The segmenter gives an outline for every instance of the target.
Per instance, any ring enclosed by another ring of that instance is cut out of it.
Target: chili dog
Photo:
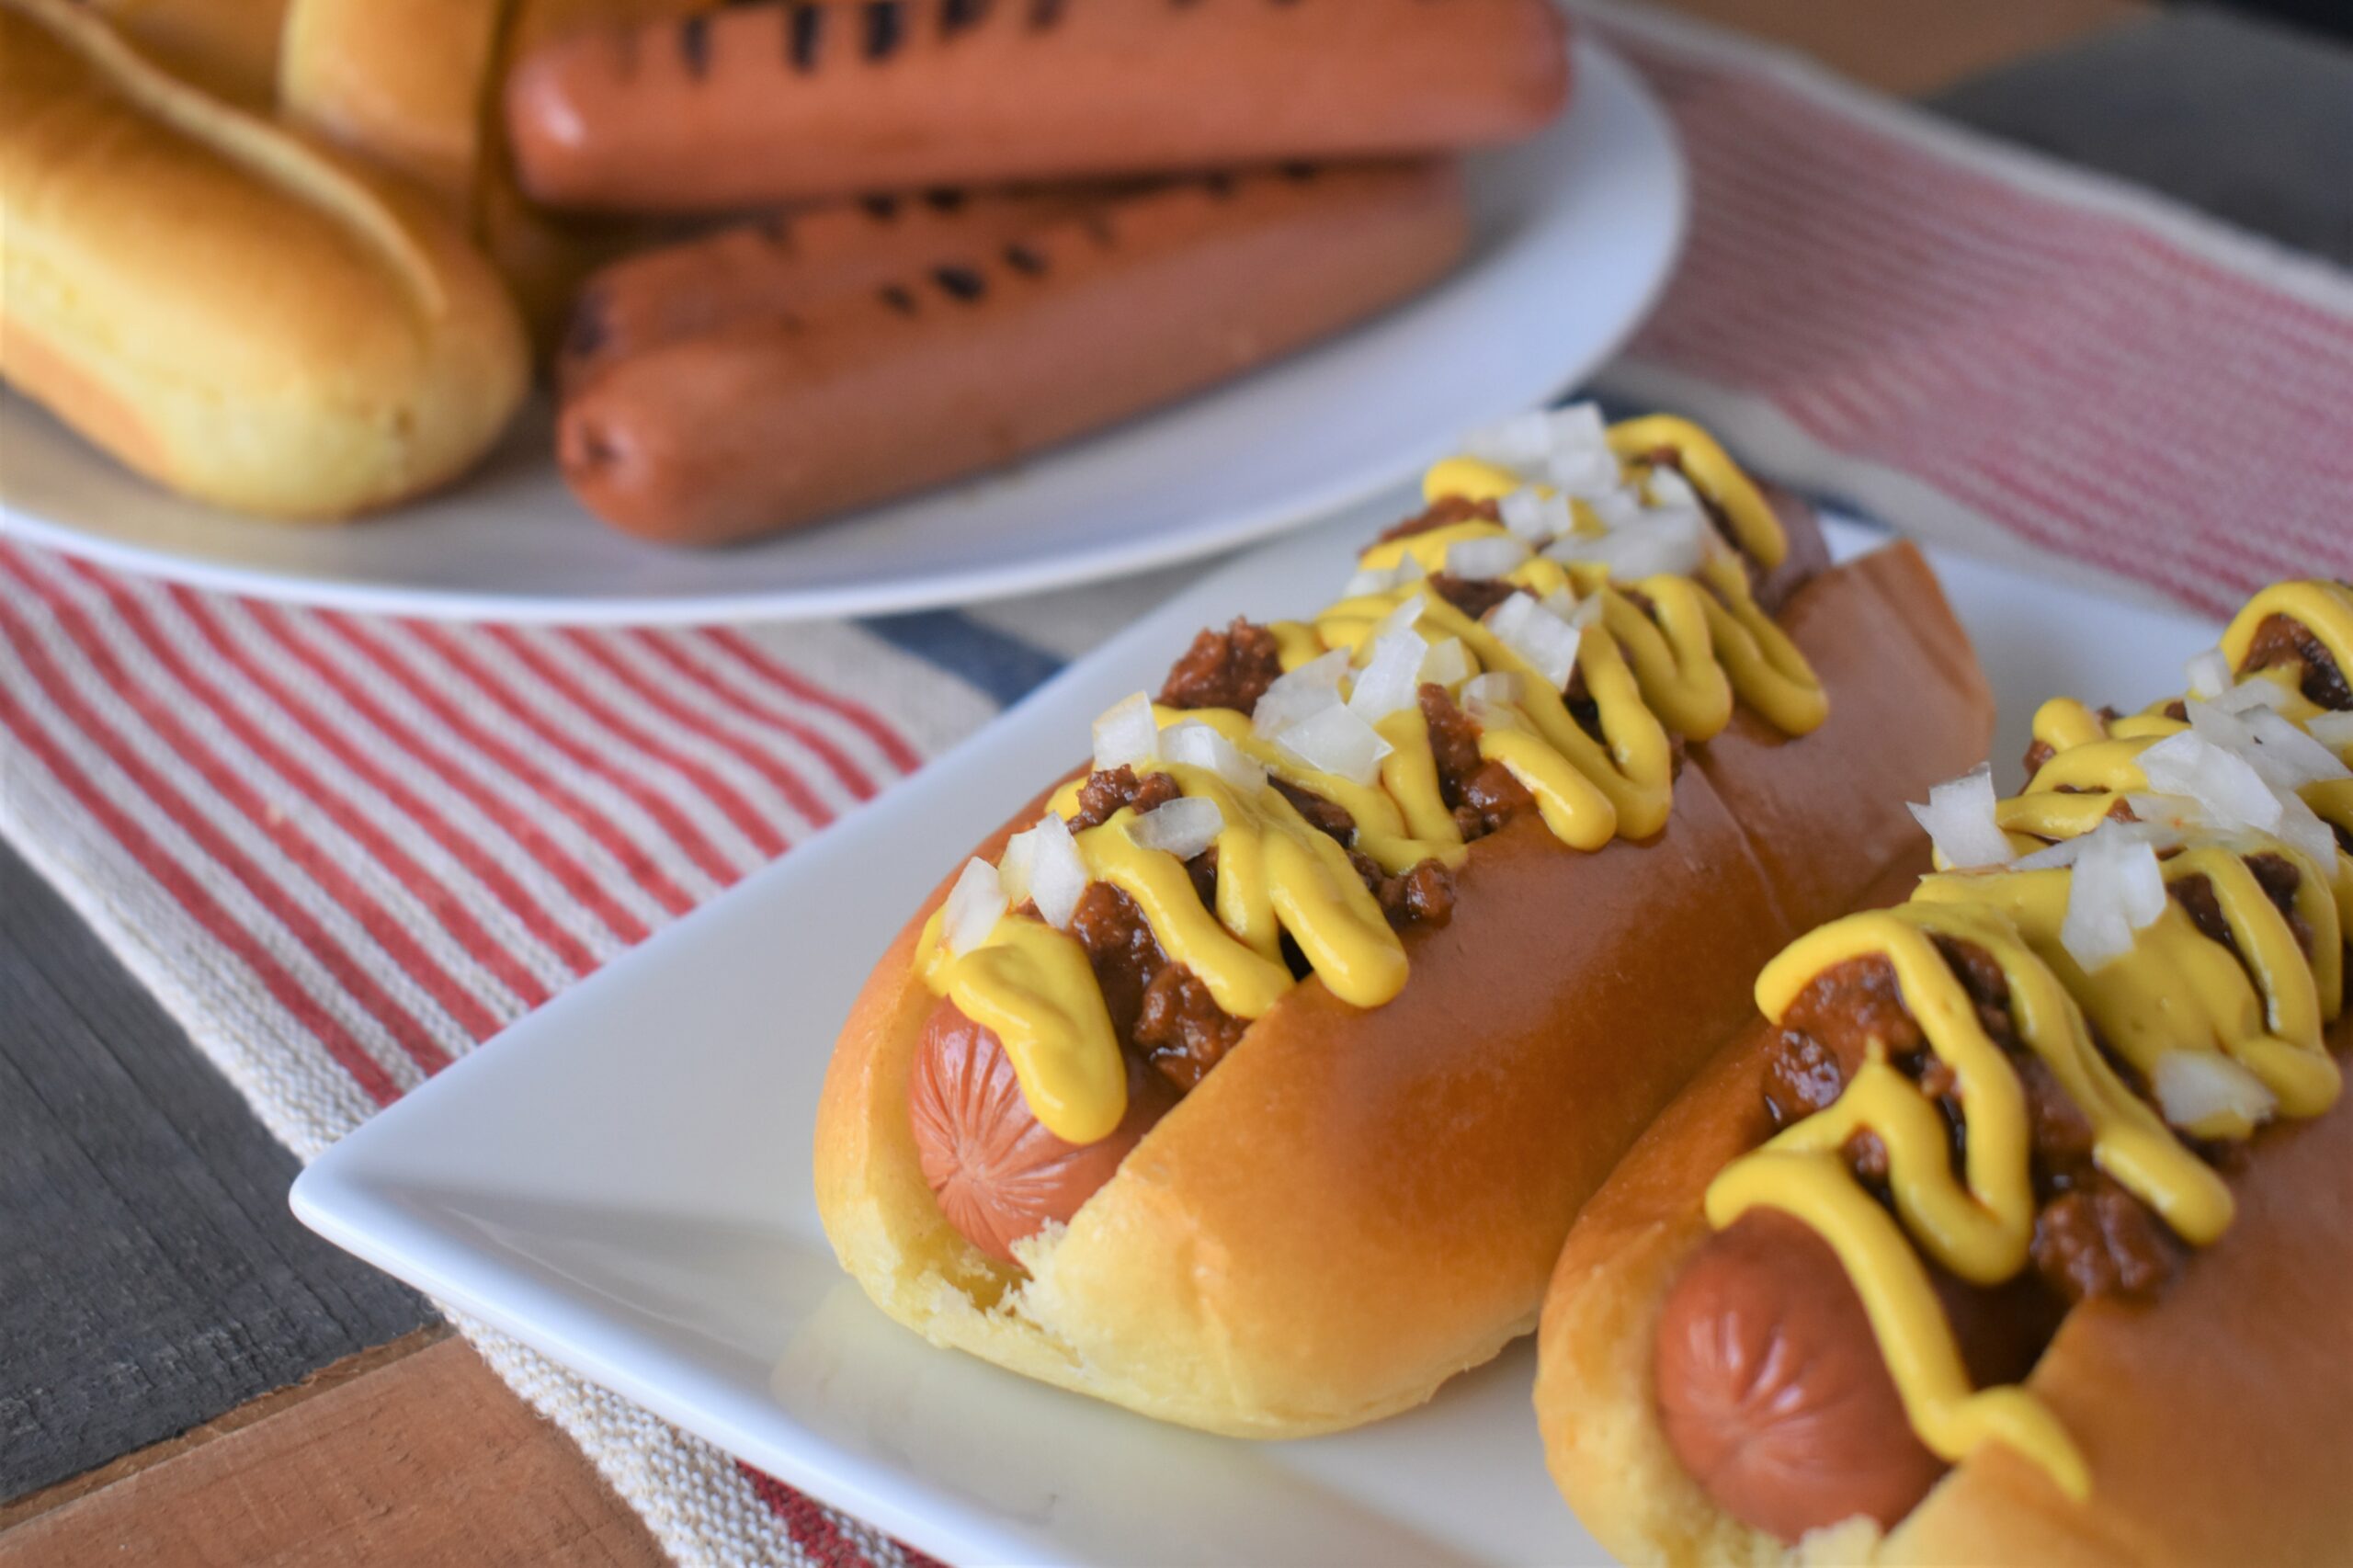
[[[1628,1559],[1705,1562],[2324,1562],[2353,1538],[2346,1287],[2353,1278],[2353,1113],[2341,1096],[2347,915],[2353,912],[2353,587],[2305,581],[2259,593],[2192,669],[2192,694],[2129,716],[2056,700],[2037,715],[2027,792],[1998,803],[1982,774],[1937,790],[1924,812],[1943,866],[1896,909],[1850,916],[1805,937],[1765,969],[1756,992],[1767,1022],[1736,1044],[1654,1126],[1579,1220],[1559,1263],[1541,1332],[1537,1405],[1555,1480],[1602,1543]]]
[[[1427,510],[1368,547],[1341,599],[1311,621],[1238,622],[1200,634],[1152,701],[1140,693],[1098,721],[1094,764],[1045,789],[917,911],[872,974],[835,1050],[815,1131],[818,1205],[840,1259],[882,1309],[936,1342],[1158,1417],[1229,1434],[1274,1437],[1342,1428],[1413,1405],[1530,1326],[1547,1270],[1578,1204],[1743,1010],[1746,967],[1806,922],[1848,903],[1914,836],[1885,791],[1948,769],[1984,742],[1989,703],[1967,646],[1916,552],[1901,546],[1831,567],[1807,512],[1775,508],[1703,431],[1665,417],[1609,426],[1575,409],[1517,423],[1426,476]],[[1765,854],[1766,833],[1813,849]]]
[[[506,82],[506,118],[519,179],[534,199],[555,205],[637,211],[724,210],[875,190],[1186,170],[1298,158],[1363,158],[1483,145],[1531,134],[1558,113],[1569,85],[1561,17],[1548,0],[1351,0],[1345,6],[1300,6],[1261,0],[1188,5],[1161,0],[883,0],[880,3],[752,5],[563,37],[523,59]]]
[[[585,506],[623,530],[670,542],[714,544],[788,527],[1006,461],[1184,394],[1324,335],[1427,284],[1458,260],[1468,239],[1459,176],[1449,165],[1425,162],[1189,180],[1041,224],[1001,244],[950,243],[892,281],[815,297],[790,314],[659,345],[610,364],[564,403],[558,429],[558,462]]]
[[[623,258],[602,268],[585,284],[573,305],[556,365],[560,388],[575,392],[608,366],[659,347],[702,335],[770,324],[848,294],[878,289],[956,256],[995,256],[1031,230],[1094,210],[1120,188],[1102,186],[1009,192],[970,192],[946,187],[904,199],[885,196],[779,215]]]

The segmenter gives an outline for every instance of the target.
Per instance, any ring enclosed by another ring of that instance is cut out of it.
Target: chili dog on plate
[[[1919,555],[1903,545],[1833,567],[1803,507],[1778,511],[1703,431],[1667,417],[1603,426],[1589,407],[1516,421],[1427,474],[1427,510],[1368,547],[1339,600],[1313,619],[1203,631],[1153,701],[1139,693],[1097,722],[1094,764],[1045,789],[915,914],[873,972],[835,1047],[815,1130],[816,1198],[838,1256],[882,1310],[938,1343],[1157,1417],[1235,1436],[1279,1437],[1337,1430],[1412,1406],[1532,1326],[1547,1272],[1576,1210],[1650,1118],[1737,1025],[1753,965],[1801,928],[1849,903],[1917,837],[1896,801],[1983,749],[1991,705],[1972,654]]]
[[[1756,991],[1764,1019],[1661,1118],[1578,1221],[1558,1266],[1542,1324],[1536,1403],[1554,1478],[1594,1534],[1628,1560],[1724,1562],[2317,1562],[2342,1560],[2353,1530],[2353,1109],[2342,1096],[2344,937],[2353,925],[2353,587],[2303,581],[2264,589],[2189,667],[2189,696],[2128,717],[2059,699],[2038,713],[2027,792],[1998,803],[1984,770],[1937,789],[1921,812],[1943,866],[1897,908],[1852,915],[1806,936],[1765,968]]]
[[[582,504],[624,531],[675,543],[717,544],[792,526],[992,466],[1174,399],[1319,338],[1426,285],[1456,264],[1468,242],[1459,172],[1434,161],[1199,177],[1070,209],[1057,198],[994,198],[969,222],[931,217],[901,254],[924,259],[881,274],[846,242],[805,263],[758,242],[713,242],[679,256],[638,262],[614,282],[620,300],[663,299],[627,324],[649,341],[589,375],[564,402],[558,428],[559,465]],[[682,318],[756,298],[766,316],[669,338]]]
[[[1185,170],[1299,158],[1357,158],[1468,148],[1531,135],[1559,113],[1570,84],[1561,15],[1548,0],[1360,0],[1300,6],[1273,0],[886,0],[745,6],[562,37],[521,60],[506,82],[506,121],[520,181],[533,199],[554,205],[636,211],[725,210],[876,190]]]

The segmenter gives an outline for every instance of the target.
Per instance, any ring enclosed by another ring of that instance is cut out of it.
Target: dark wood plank
[[[291,1218],[285,1198],[297,1166],[173,1023],[19,857],[0,846],[0,1213],[6,1216],[0,1264],[6,1350],[0,1358],[0,1500],[20,1496],[199,1425],[344,1357],[419,1328],[432,1314],[416,1294],[313,1236]]]
[[[564,1437],[510,1393],[461,1340],[447,1339],[295,1401],[255,1422],[152,1464],[96,1492],[47,1510],[0,1534],[0,1568],[37,1568],[102,1562],[126,1568],[180,1568],[184,1565],[394,1565],[462,1563],[485,1568],[555,1568],[555,1564],[654,1568],[665,1561],[654,1540]]]

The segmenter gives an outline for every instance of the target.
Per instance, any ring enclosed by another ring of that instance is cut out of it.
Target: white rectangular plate
[[[1553,1563],[1605,1560],[1549,1484],[1529,1401],[1534,1354],[1526,1342],[1411,1415],[1335,1438],[1254,1445],[1169,1428],[932,1347],[880,1315],[836,1267],[814,1212],[809,1153],[814,1108],[833,1038],[870,964],[937,879],[1086,744],[1089,720],[1121,695],[1152,685],[1200,626],[1310,610],[1347,577],[1352,551],[1412,505],[1396,495],[1213,572],[889,795],[612,964],[391,1108],[325,1154],[294,1186],[296,1213],[329,1239],[787,1481],[956,1564],[1169,1562]],[[1996,758],[2020,756],[2034,706],[2053,692],[2135,705],[2178,687],[2181,661],[2216,636],[2211,624],[2115,603],[1968,561],[1939,556],[1938,567],[1985,662],[2003,709]],[[1872,535],[1842,526],[1833,540],[1844,555],[1871,547]]]

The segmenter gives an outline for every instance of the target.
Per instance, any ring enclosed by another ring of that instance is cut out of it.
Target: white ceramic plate
[[[1665,123],[1626,67],[1594,45],[1579,45],[1570,111],[1533,143],[1470,160],[1477,239],[1472,261],[1435,289],[1383,317],[1223,388],[984,479],[756,545],[719,552],[666,551],[612,532],[578,507],[553,472],[545,412],[523,424],[487,469],[448,495],[353,528],[293,528],[236,517],[171,496],[123,471],[22,399],[0,394],[0,531],[132,570],[229,591],[367,611],[515,620],[676,622],[880,613],[1042,590],[1208,554],[1303,523],[1396,483],[1439,456],[1459,431],[1537,403],[1581,380],[1607,358],[1648,309],[1677,253],[1685,211],[1682,167]]]
[[[1248,556],[1199,582],[889,795],[594,976],[379,1116],[315,1162],[293,1187],[296,1212],[332,1240],[788,1481],[955,1563],[1557,1562],[1600,1559],[1544,1475],[1529,1398],[1534,1356],[1528,1343],[1447,1388],[1426,1408],[1352,1435],[1275,1445],[1218,1439],[1159,1425],[931,1346],[882,1317],[837,1268],[814,1214],[809,1154],[814,1107],[834,1036],[870,964],[938,876],[1085,746],[1089,720],[1120,695],[1155,683],[1195,630],[1237,614],[1298,613],[1347,574],[1352,550],[1412,505],[1400,495]],[[1945,556],[1938,568],[1985,660],[2003,708],[1996,757],[2018,757],[2035,703],[2058,690],[2133,704],[2153,698],[2218,629]],[[1833,540],[1843,555],[1871,545],[1873,535],[1844,526]]]

